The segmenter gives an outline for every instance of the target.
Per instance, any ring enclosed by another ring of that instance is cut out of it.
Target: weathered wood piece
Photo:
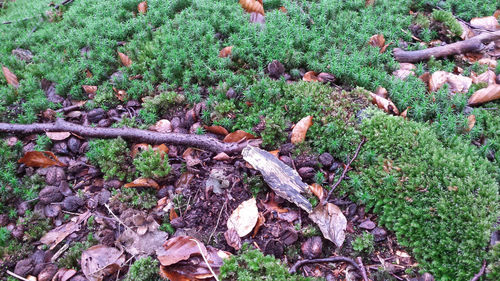
[[[257,147],[247,146],[242,151],[243,158],[263,175],[264,179],[277,195],[297,205],[308,213],[312,213],[312,204],[300,193],[308,193],[309,191],[308,185],[303,182],[297,171],[288,166],[270,153]]]

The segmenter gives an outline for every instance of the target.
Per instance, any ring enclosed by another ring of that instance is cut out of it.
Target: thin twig
[[[112,211],[107,203],[104,204],[104,205],[115,219],[127,229],[132,232],[135,233],[134,231],[118,218]]]
[[[473,278],[469,281],[478,281],[485,272],[486,266],[487,265],[486,260],[483,260],[483,263],[481,268],[479,272],[473,276]]]
[[[220,281],[219,280],[217,276],[210,265],[204,254],[200,244],[196,239],[190,239],[190,240],[195,242],[197,245],[199,249],[201,255],[208,268],[212,274],[216,281]]]
[[[216,231],[219,224],[222,213],[227,204],[227,197],[219,213],[218,218],[216,224],[216,225],[210,235],[208,241],[209,244],[210,242],[212,237]]]
[[[356,260],[359,265],[361,274],[364,281],[365,279],[365,281],[369,280],[367,276],[367,273],[362,261],[362,259],[363,258],[359,257],[358,256]]]
[[[27,281],[31,281],[23,277],[16,274],[15,273],[8,270],[7,269],[6,273],[20,280]]]
[[[323,200],[323,205],[325,205],[328,201],[330,197],[334,190],[338,187],[341,182],[345,177],[348,170],[350,166],[357,157],[363,144],[366,142],[366,138],[364,137],[363,137],[356,150],[355,153],[349,162],[345,167],[340,177],[337,182],[333,185],[324,201]]]
[[[54,263],[65,251],[69,248],[69,244],[67,243],[68,244],[64,244],[51,258],[51,262]]]
[[[338,257],[334,257],[315,259],[310,259],[302,260],[297,262],[289,269],[289,273],[296,273],[297,269],[306,264],[315,263],[321,263],[326,262],[330,263],[341,262],[346,262],[350,264],[363,275],[362,270],[360,266],[353,260],[347,257],[341,256],[336,256]],[[369,281],[366,277],[366,272],[363,277],[365,281]]]

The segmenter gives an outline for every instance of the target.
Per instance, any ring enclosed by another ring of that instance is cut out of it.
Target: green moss
[[[353,242],[352,243],[352,247],[355,251],[364,253],[369,254],[371,254],[374,250],[374,238],[372,234],[367,232],[365,232],[361,235],[357,236]]]
[[[474,17],[488,16],[492,16],[496,9],[500,8],[500,3],[496,0],[487,0],[481,1],[481,4],[479,6],[477,1],[473,0],[449,0],[445,1],[437,0],[411,0],[412,9],[416,9],[420,10],[425,9],[429,10],[434,8],[438,6],[446,10],[454,13],[457,17],[462,19],[468,21]]]
[[[151,189],[147,189],[139,191],[135,188],[122,188],[118,190],[113,190],[112,197],[111,199],[121,201],[119,202],[130,204],[130,206],[134,208],[145,209],[150,209],[156,205],[157,199],[155,195],[155,191]]]
[[[151,178],[157,179],[166,177],[170,172],[171,168],[169,164],[168,157],[165,153],[158,152],[153,150],[151,146],[149,146],[149,149],[142,151],[134,158],[133,163],[137,171],[137,175],[140,177]]]
[[[127,275],[124,281],[158,281],[163,280],[159,274],[159,263],[157,260],[150,257],[145,257],[147,258],[142,258],[135,261],[130,267]]]
[[[468,280],[477,272],[485,255],[485,250],[493,224],[498,214],[498,186],[495,167],[486,160],[478,156],[474,148],[459,140],[446,146],[440,141],[434,131],[422,124],[406,121],[402,118],[389,116],[382,114],[376,114],[362,123],[362,132],[368,139],[359,158],[357,175],[351,174],[359,183],[355,189],[356,198],[362,201],[376,213],[380,215],[380,223],[395,231],[399,243],[410,248],[424,271],[428,270],[440,280]]]
[[[459,37],[462,33],[462,29],[460,24],[456,18],[455,18],[451,12],[442,10],[434,10],[432,13],[433,19],[442,23],[450,30],[453,35],[454,36]]]
[[[124,180],[131,181],[133,173],[133,169],[130,164],[132,159],[129,155],[129,150],[126,141],[120,138],[109,140],[97,139],[89,141],[89,149],[86,155],[91,163],[99,167],[104,174],[104,179],[109,179],[116,178],[123,181]]]
[[[49,150],[52,144],[52,142],[50,138],[46,135],[44,134],[42,135],[38,135],[36,140],[36,144],[34,148],[34,150],[39,151],[44,151]]]
[[[308,278],[298,275],[291,275],[286,267],[273,257],[268,255],[264,256],[259,250],[255,250],[249,249],[248,245],[244,245],[244,246],[238,255],[232,255],[229,259],[225,260],[223,265],[220,270],[221,271],[220,278],[222,280],[238,280],[242,281],[265,280],[287,281],[298,280],[316,280],[312,278]]]
[[[82,241],[84,242],[77,242],[73,243],[63,255],[62,257],[57,260],[58,267],[65,268],[79,270],[81,265],[80,264],[81,256],[82,252],[94,245],[96,244],[95,241],[91,242],[87,241]]]

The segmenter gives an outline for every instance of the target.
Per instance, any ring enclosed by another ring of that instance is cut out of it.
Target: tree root
[[[347,257],[339,256],[335,257],[334,257],[315,259],[307,259],[296,262],[289,270],[289,273],[296,273],[297,269],[306,264],[315,263],[321,263],[326,262],[330,263],[341,262],[346,262],[350,264],[357,270],[361,273],[364,281],[369,281],[369,280],[366,275],[366,271],[362,265],[361,266],[353,260]]]
[[[486,266],[487,265],[486,260],[483,260],[483,263],[481,268],[479,272],[473,276],[473,278],[469,281],[478,281],[485,272]]]
[[[396,61],[403,62],[413,63],[428,60],[432,57],[438,58],[452,55],[461,54],[472,52],[478,52],[484,49],[485,45],[493,41],[500,39],[500,30],[495,32],[485,32],[469,39],[465,40],[442,46],[435,47],[422,50],[412,51],[405,51],[399,48],[395,48],[393,51],[393,55]]]
[[[143,142],[151,144],[162,144],[160,143],[193,147],[217,153],[223,152],[227,154],[235,154],[239,153],[248,145],[256,145],[260,143],[260,140],[247,140],[236,143],[224,143],[210,136],[174,133],[162,133],[151,131],[132,128],[105,128],[84,126],[68,122],[61,118],[52,123],[15,124],[5,123],[0,123],[0,133],[19,134],[23,135],[50,132],[70,132],[84,137],[97,138],[115,138],[120,137],[135,142]]]

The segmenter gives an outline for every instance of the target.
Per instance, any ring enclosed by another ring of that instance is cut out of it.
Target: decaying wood
[[[289,273],[296,273],[297,269],[306,264],[315,263],[322,263],[326,262],[328,263],[345,262],[349,263],[351,265],[357,270],[361,273],[364,281],[369,281],[369,280],[366,276],[366,271],[359,266],[355,261],[347,257],[342,256],[338,256],[336,257],[332,257],[316,259],[307,259],[296,262],[289,270]]]
[[[110,128],[92,127],[84,126],[68,122],[61,118],[52,123],[15,124],[5,123],[0,123],[0,133],[4,133],[21,135],[35,134],[49,132],[70,132],[83,137],[96,138],[114,138],[121,137],[136,142],[142,142],[150,144],[161,144],[161,143],[193,147],[217,153],[224,152],[227,154],[235,154],[240,152],[249,144],[257,144],[260,140],[250,140],[237,143],[224,143],[214,138],[208,136],[176,133],[162,133],[151,131],[132,128]]]
[[[435,47],[422,50],[412,51],[405,51],[399,48],[393,50],[394,59],[400,62],[404,62],[413,63],[428,60],[432,57],[438,58],[442,57],[473,52],[478,52],[484,49],[485,45],[493,41],[500,39],[500,30],[495,32],[485,32],[469,39],[465,40],[442,46]]]
[[[288,166],[270,153],[264,150],[252,146],[248,146],[242,150],[243,158],[256,169],[260,171],[264,179],[277,195],[295,204],[306,211],[308,213],[312,213],[312,205],[301,193],[308,193],[308,185],[303,182],[297,171]]]

